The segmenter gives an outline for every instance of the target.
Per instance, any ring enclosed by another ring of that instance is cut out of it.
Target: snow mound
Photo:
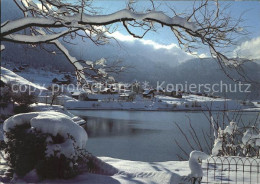
[[[85,149],[88,138],[87,134],[83,128],[77,124],[68,116],[62,113],[50,111],[51,112],[35,112],[20,114],[11,117],[6,120],[3,127],[4,131],[8,132],[17,125],[30,124],[31,128],[41,132],[50,134],[53,136],[61,135],[65,139],[64,143],[57,145],[49,145],[46,152],[50,156],[52,151],[57,150],[64,151],[65,157],[68,154],[72,153],[73,150],[69,150],[73,147],[72,144],[73,144],[80,149]],[[9,140],[4,136],[5,143]],[[73,143],[70,141],[74,139]],[[51,140],[48,141],[51,143]]]
[[[59,112],[65,114],[71,118],[76,124],[81,125],[82,125],[86,123],[86,121],[79,117],[74,115],[65,109],[63,106],[59,105],[53,105],[41,103],[36,103],[38,104],[32,104],[31,103],[30,108],[32,108],[32,111],[38,112],[41,111],[50,111]]]

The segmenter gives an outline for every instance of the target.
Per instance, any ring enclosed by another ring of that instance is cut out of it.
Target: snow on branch
[[[54,0],[21,0],[14,0],[19,9],[24,13],[24,17],[16,20],[9,20],[2,24],[0,34],[1,40],[23,43],[54,43],[64,53],[71,63],[77,63],[67,55],[68,51],[64,46],[60,46],[60,42],[56,39],[69,35],[71,39],[78,37],[89,39],[98,45],[107,43],[108,35],[103,33],[110,33],[109,26],[115,23],[121,23],[129,34],[137,38],[143,38],[147,32],[156,30],[154,25],[158,24],[162,26],[166,26],[170,28],[173,34],[177,39],[180,47],[184,49],[191,54],[198,53],[199,48],[206,46],[214,59],[216,58],[225,74],[229,75],[224,66],[237,69],[241,63],[228,57],[224,52],[228,53],[227,48],[235,44],[235,39],[239,35],[247,33],[238,25],[242,22],[241,16],[238,20],[234,20],[226,13],[227,7],[221,9],[217,1],[213,2],[206,0],[199,1],[193,4],[193,9],[188,13],[183,12],[178,13],[173,8],[169,7],[173,12],[172,16],[157,10],[153,4],[153,8],[142,12],[136,12],[136,9],[129,5],[127,9],[123,9],[110,14],[99,15],[96,8],[92,8],[91,1],[83,1],[80,3],[72,1]],[[60,33],[54,32],[55,28],[62,29],[66,28],[69,31]],[[134,31],[139,28],[143,29],[143,34],[137,35]],[[27,35],[21,35],[16,32],[31,30]],[[38,29],[44,30],[44,34],[38,33]],[[76,66],[76,68],[82,70],[81,66]],[[99,74],[104,73],[100,68]],[[102,30],[98,27],[105,28]],[[246,82],[248,78],[244,78]]]
[[[111,73],[117,74],[121,72],[121,63],[119,62],[113,62],[110,64],[106,64],[105,65],[106,61],[103,57],[95,62],[89,61],[79,60],[75,57],[71,56],[68,49],[58,40],[54,40],[50,42],[50,43],[55,45],[65,56],[74,67],[75,69],[78,81],[82,84],[86,83],[86,75],[90,80],[90,78],[96,80],[105,80],[109,78],[111,76],[107,75]]]
[[[146,13],[136,13],[132,11],[125,9],[124,9],[108,15],[99,15],[93,16],[84,14],[82,17],[82,21],[79,23],[84,24],[101,25],[105,25],[117,22],[130,21],[139,21],[137,20],[146,21],[152,21],[160,23],[169,26],[177,26],[189,29],[195,31],[196,27],[195,23],[191,22],[189,22],[184,18],[178,16],[170,17],[168,16],[164,13],[160,11],[154,11]]]
[[[33,17],[23,17],[25,18],[16,19],[18,20],[9,21],[1,27],[1,37],[11,34],[18,31],[23,30],[32,26],[43,27],[62,27],[60,23],[51,18]]]
[[[26,43],[30,44],[35,43],[43,43],[58,39],[59,38],[71,32],[78,30],[79,29],[73,28],[75,29],[70,29],[57,34],[41,35],[32,35],[14,34],[10,34],[3,37],[3,41],[9,41],[21,43]]]
[[[67,48],[58,40],[54,40],[50,42],[55,45],[66,57],[69,61],[74,67],[76,71],[77,77],[80,81],[85,80],[86,80],[83,70],[84,69],[83,67],[78,61],[75,57],[71,56]]]
[[[60,17],[55,20],[55,18],[49,18],[29,17],[25,17],[14,21],[10,21],[2,27],[1,32],[1,37],[6,35],[32,26],[43,27],[76,27],[79,25],[106,25],[118,22],[129,21],[139,21],[137,20],[146,21],[152,21],[160,23],[169,26],[176,26],[180,27],[194,31],[196,30],[196,26],[194,22],[189,22],[184,18],[178,16],[170,17],[163,13],[164,12],[157,11],[146,13],[136,13],[126,9],[110,14],[106,15],[98,15],[76,14],[72,16],[66,16]]]

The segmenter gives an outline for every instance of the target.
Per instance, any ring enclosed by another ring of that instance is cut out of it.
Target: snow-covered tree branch
[[[54,40],[56,40],[61,37],[71,32],[74,32],[78,30],[79,29],[69,29],[69,30],[61,32],[61,33],[54,34],[48,35],[45,34],[41,35],[32,35],[14,34],[10,34],[3,37],[3,41],[8,41],[20,43],[24,43],[33,44],[50,42]]]
[[[115,23],[122,23],[122,25],[131,36],[138,38],[143,38],[146,33],[151,30],[156,30],[156,25],[166,26],[170,28],[177,39],[180,46],[192,54],[198,53],[198,49],[203,45],[207,47],[212,56],[217,59],[218,62],[227,75],[226,67],[239,69],[241,62],[228,57],[225,53],[227,48],[235,43],[236,35],[247,34],[239,25],[242,19],[234,20],[226,12],[226,8],[221,9],[218,2],[200,1],[194,4],[193,9],[188,13],[177,13],[173,8],[169,7],[172,11],[172,15],[163,12],[158,10],[154,7],[141,12],[136,12],[131,3],[124,9],[108,14],[101,15],[97,13],[95,8],[93,8],[90,1],[83,0],[79,2],[71,2],[60,0],[14,0],[19,9],[24,13],[24,17],[16,20],[7,21],[1,25],[1,40],[22,43],[46,43],[55,44],[66,56],[78,72],[78,76],[83,77],[82,70],[84,67],[77,59],[71,56],[67,50],[58,39],[69,35],[71,39],[79,36],[83,38],[91,39],[96,44],[106,44],[111,37],[108,33],[111,33],[109,26]],[[144,32],[140,35],[135,33],[135,28],[141,28]],[[85,34],[79,34],[79,31],[83,32]],[[94,71],[93,67],[88,69]]]

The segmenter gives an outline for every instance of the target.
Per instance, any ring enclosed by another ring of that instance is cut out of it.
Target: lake
[[[179,160],[178,154],[186,159],[188,158],[181,150],[178,146],[175,141],[188,153],[192,151],[185,138],[175,124],[178,124],[181,128],[194,149],[200,150],[195,144],[190,133],[192,130],[189,124],[189,120],[192,126],[197,133],[197,137],[200,142],[203,149],[209,151],[207,144],[204,137],[205,134],[213,135],[212,130],[209,122],[206,116],[203,112],[175,112],[153,111],[129,111],[107,110],[71,110],[70,112],[85,119],[87,123],[84,127],[88,133],[89,139],[87,145],[87,150],[96,156],[105,156],[129,160],[152,162],[176,160]],[[244,123],[250,122],[254,122],[258,112],[245,112],[241,113],[233,112],[229,112],[225,120],[228,118],[236,120],[240,117]],[[212,112],[215,119],[223,119],[223,115],[218,112]],[[211,140],[206,136],[209,145]],[[205,132],[203,136],[202,130]]]

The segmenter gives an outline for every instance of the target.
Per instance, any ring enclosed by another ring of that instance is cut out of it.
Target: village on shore
[[[61,105],[70,110],[92,109],[113,110],[156,110],[177,111],[216,110],[243,110],[247,109],[254,110],[258,110],[259,104],[260,102],[226,99],[216,95],[199,92],[191,92],[172,89],[157,89],[146,82],[133,81],[132,83],[124,83],[116,81],[112,78],[103,83],[88,80],[86,85],[79,87],[77,84],[75,74],[70,72],[54,71],[48,71],[44,68],[35,69],[26,64],[22,64],[17,67],[7,62],[3,62],[1,69],[1,87],[5,86],[8,83],[31,86],[36,89],[35,93],[37,96],[37,102],[41,103],[57,105]]]

